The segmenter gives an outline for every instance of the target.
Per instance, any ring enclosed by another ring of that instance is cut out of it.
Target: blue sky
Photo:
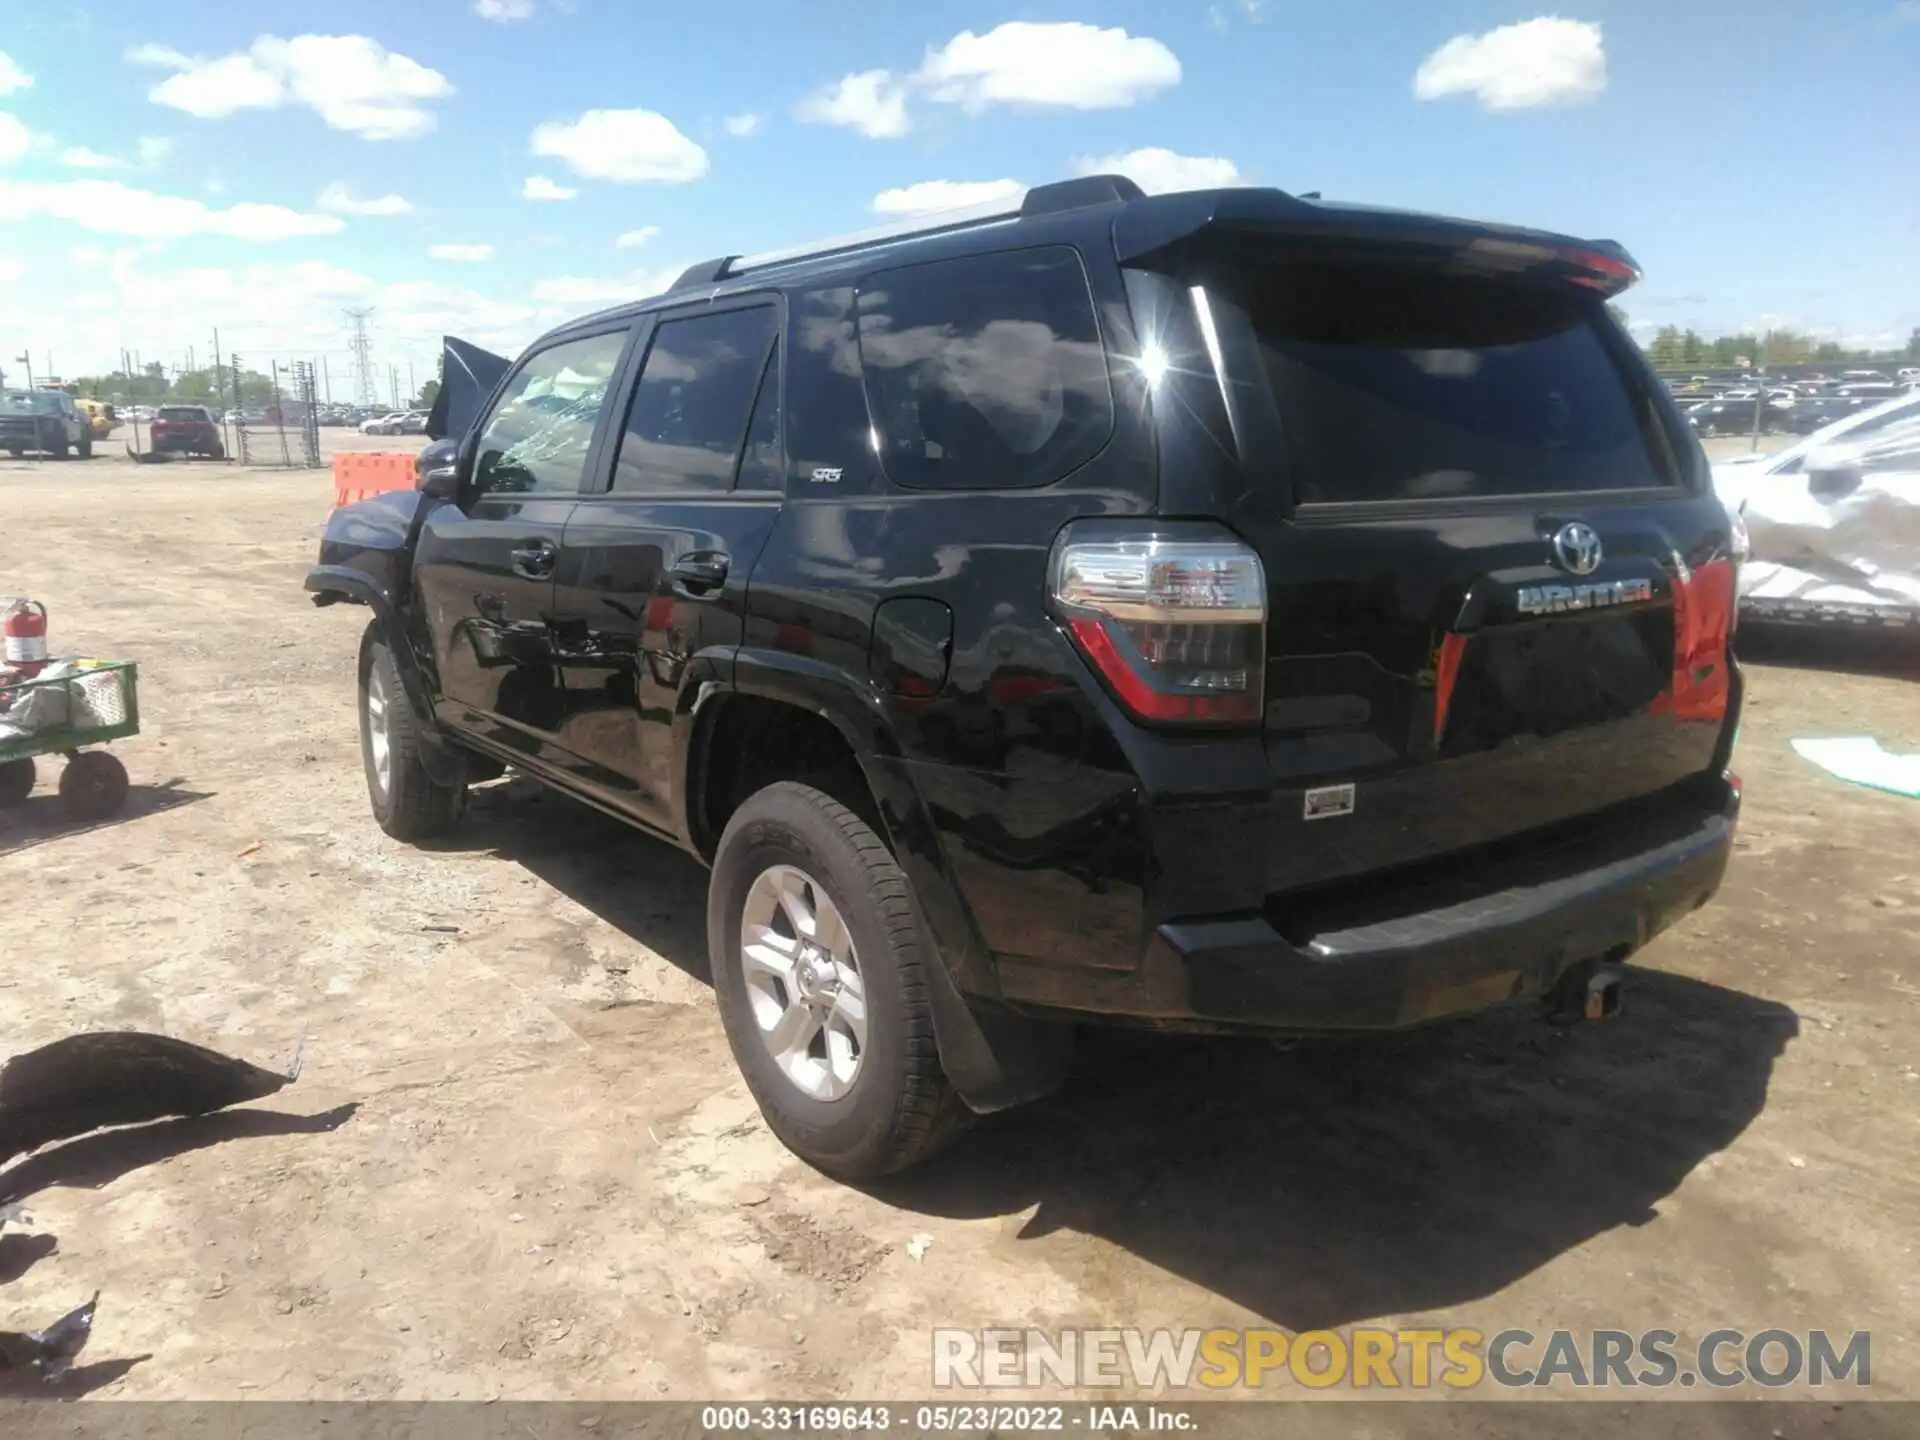
[[[0,35],[0,345],[7,363],[27,345],[67,374],[107,366],[122,346],[176,364],[220,337],[250,359],[324,357],[344,394],[346,305],[370,305],[379,363],[429,367],[443,328],[510,350],[566,316],[648,291],[689,261],[866,227],[891,211],[990,194],[993,182],[1038,182],[1115,159],[1151,187],[1237,180],[1618,238],[1648,272],[1625,306],[1641,326],[1670,322],[1715,331],[1773,322],[1884,344],[1920,322],[1920,169],[1913,147],[1920,0],[1571,0],[1547,9],[1537,0],[1059,0],[1049,4],[735,0],[726,6],[642,5],[629,0],[259,0],[238,10],[203,0],[14,0]]]

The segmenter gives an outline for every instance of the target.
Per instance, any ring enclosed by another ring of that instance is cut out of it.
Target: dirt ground
[[[1859,649],[1756,644],[1738,765],[1748,789],[1740,851],[1720,900],[1647,950],[1619,1021],[1562,1033],[1508,1014],[1389,1041],[1295,1048],[1112,1035],[1090,1040],[1066,1094],[977,1126],[943,1162],[865,1193],[827,1181],[791,1159],[762,1125],[731,1063],[705,980],[701,870],[690,860],[565,801],[508,783],[482,790],[464,832],[432,852],[388,842],[369,819],[357,747],[352,671],[364,611],[313,608],[298,585],[329,501],[325,473],[0,461],[0,587],[49,604],[56,651],[139,660],[146,732],[118,747],[137,787],[123,817],[84,832],[69,828],[46,774],[27,808],[0,817],[0,1056],[86,1028],[159,1029],[274,1065],[305,1041],[305,1074],[279,1096],[233,1113],[96,1137],[21,1160],[0,1181],[34,1219],[0,1241],[0,1327],[47,1319],[101,1290],[95,1339],[63,1391],[115,1398],[829,1398],[929,1395],[932,1326],[1469,1325],[1481,1329],[1872,1330],[1874,1394],[1919,1398],[1920,1060],[1920,805],[1830,780],[1789,751],[1791,736],[1861,732],[1920,749],[1920,691]]]

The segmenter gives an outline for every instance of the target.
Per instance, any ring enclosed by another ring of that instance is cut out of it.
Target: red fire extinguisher
[[[12,601],[0,622],[0,634],[4,634],[4,653],[8,669],[19,676],[30,678],[37,675],[47,660],[48,615],[44,605],[30,599],[21,598]]]

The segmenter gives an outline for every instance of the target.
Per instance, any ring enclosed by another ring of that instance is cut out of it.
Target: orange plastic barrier
[[[335,455],[332,460],[334,508],[352,504],[382,493],[413,488],[415,484],[415,456],[411,453],[374,452]]]

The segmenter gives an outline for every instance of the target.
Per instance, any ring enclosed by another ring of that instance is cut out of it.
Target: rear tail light
[[[1051,560],[1050,595],[1056,612],[1078,646],[1119,701],[1138,718],[1152,722],[1198,725],[1247,725],[1261,717],[1267,610],[1264,572],[1257,554],[1235,537],[1145,531],[1099,532],[1076,527],[1063,535]]]

